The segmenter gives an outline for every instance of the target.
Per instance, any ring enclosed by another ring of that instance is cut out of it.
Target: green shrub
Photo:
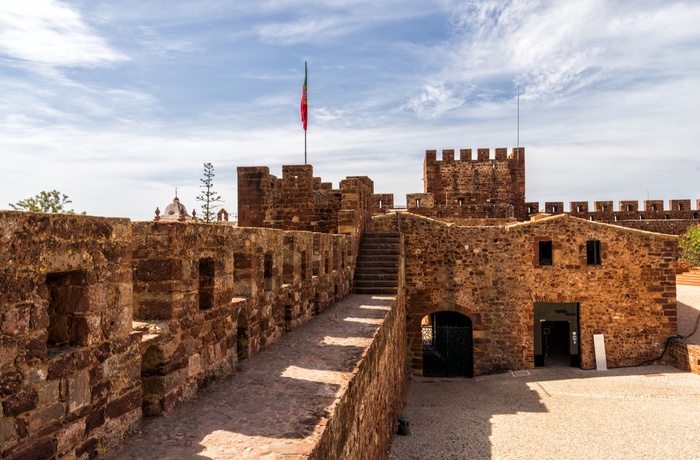
[[[690,226],[678,239],[679,256],[679,260],[685,262],[694,267],[700,267],[700,224]]]

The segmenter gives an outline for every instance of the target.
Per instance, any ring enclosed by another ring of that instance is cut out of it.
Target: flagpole
[[[304,128],[304,165],[307,165],[307,134],[308,112],[308,85],[307,81],[308,75],[308,68],[307,61],[305,61],[305,82],[304,96],[306,100],[305,108],[306,112],[306,116]]]

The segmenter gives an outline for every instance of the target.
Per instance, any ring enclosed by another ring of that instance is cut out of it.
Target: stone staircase
[[[676,274],[676,285],[696,286],[700,286],[700,270],[694,269],[687,272],[680,274]]]
[[[399,260],[399,253],[400,233],[363,233],[361,241],[353,282],[353,294],[387,294],[396,295],[398,290]]]

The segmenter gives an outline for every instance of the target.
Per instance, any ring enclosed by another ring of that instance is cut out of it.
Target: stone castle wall
[[[663,200],[643,200],[643,208],[640,209],[638,200],[623,200],[618,203],[617,211],[615,211],[613,201],[595,201],[593,209],[589,209],[589,202],[585,201],[569,202],[569,211],[565,210],[564,202],[545,202],[544,208],[540,208],[540,202],[526,202],[526,209],[528,218],[542,212],[551,215],[558,215],[566,213],[572,216],[588,220],[613,224],[625,227],[673,235],[681,235],[689,226],[700,222],[698,218],[700,207],[700,200],[696,200],[695,209],[691,209],[691,199],[677,199],[668,201],[670,206],[666,207]]]
[[[375,335],[371,345],[356,370],[351,383],[334,408],[334,415],[327,425],[321,439],[308,459],[312,460],[338,459],[351,460],[378,459],[385,458],[399,416],[403,408],[408,382],[406,343],[406,319],[404,297],[400,294]],[[404,291],[401,286],[399,292]]]
[[[401,215],[401,229],[405,239],[407,323],[412,372],[422,373],[421,321],[425,315],[440,311],[456,311],[470,317],[473,327],[474,375],[534,367],[534,302],[578,302],[580,306],[580,341],[581,367],[594,367],[593,334],[605,334],[609,366],[632,365],[660,355],[667,338],[676,334],[675,261],[676,238],[601,224],[564,216],[500,227],[461,227],[406,213]],[[602,261],[598,266],[587,266],[586,245],[587,240],[600,240]],[[540,266],[537,255],[538,241],[552,240],[553,266]],[[374,217],[374,231],[396,231],[396,215]]]
[[[243,227],[258,227],[358,235],[369,226],[373,193],[373,182],[367,177],[349,177],[340,182],[340,189],[334,190],[331,183],[323,183],[320,178],[313,177],[313,167],[309,165],[284,165],[281,180],[269,173],[269,167],[238,167],[238,226]]]
[[[169,411],[180,402],[193,396],[199,387],[211,379],[232,372],[238,362],[267,348],[284,334],[350,293],[354,259],[354,237],[304,232],[198,224],[170,223],[135,223],[134,228],[134,315],[139,327],[148,333],[142,345],[143,363],[144,411],[148,415]]]
[[[454,150],[442,150],[442,160],[437,160],[436,150],[427,150],[424,165],[424,193],[406,195],[407,208],[411,212],[429,217],[482,218],[505,218],[514,217],[518,220],[525,220],[525,148],[514,148],[511,154],[507,155],[507,149],[499,148],[495,150],[495,158],[490,158],[490,149],[478,149],[476,158],[472,158],[472,149],[461,149],[459,159],[454,159]]]
[[[131,230],[130,220],[2,211],[0,215],[0,378],[0,451],[3,459],[93,457],[120,442],[123,437],[138,428],[141,422],[140,333],[131,331],[132,307]]]

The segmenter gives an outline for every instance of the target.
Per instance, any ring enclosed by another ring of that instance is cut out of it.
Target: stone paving
[[[305,325],[287,334],[268,350],[243,362],[236,373],[202,390],[194,400],[181,406],[167,416],[146,418],[142,432],[127,440],[121,448],[105,457],[111,459],[204,459],[305,459],[318,441],[338,397],[345,391],[357,365],[396,298],[391,296],[354,295],[323,312]]]
[[[545,368],[470,379],[442,379],[415,377],[411,380],[404,414],[409,417],[412,435],[408,437],[395,436],[390,450],[389,460],[432,459],[655,459],[659,458],[700,459],[700,375],[686,373],[668,366],[648,366],[596,372],[566,367]],[[684,335],[691,333],[700,314],[700,287],[678,286],[678,332]],[[685,340],[689,343],[700,343],[700,330]]]
[[[700,459],[700,375],[685,373],[668,366],[656,365],[645,367],[616,369],[602,372],[563,367],[559,368],[545,368],[471,379],[442,379],[418,377],[412,379],[404,414],[410,421],[411,436],[394,436],[389,460],[526,459]]]

